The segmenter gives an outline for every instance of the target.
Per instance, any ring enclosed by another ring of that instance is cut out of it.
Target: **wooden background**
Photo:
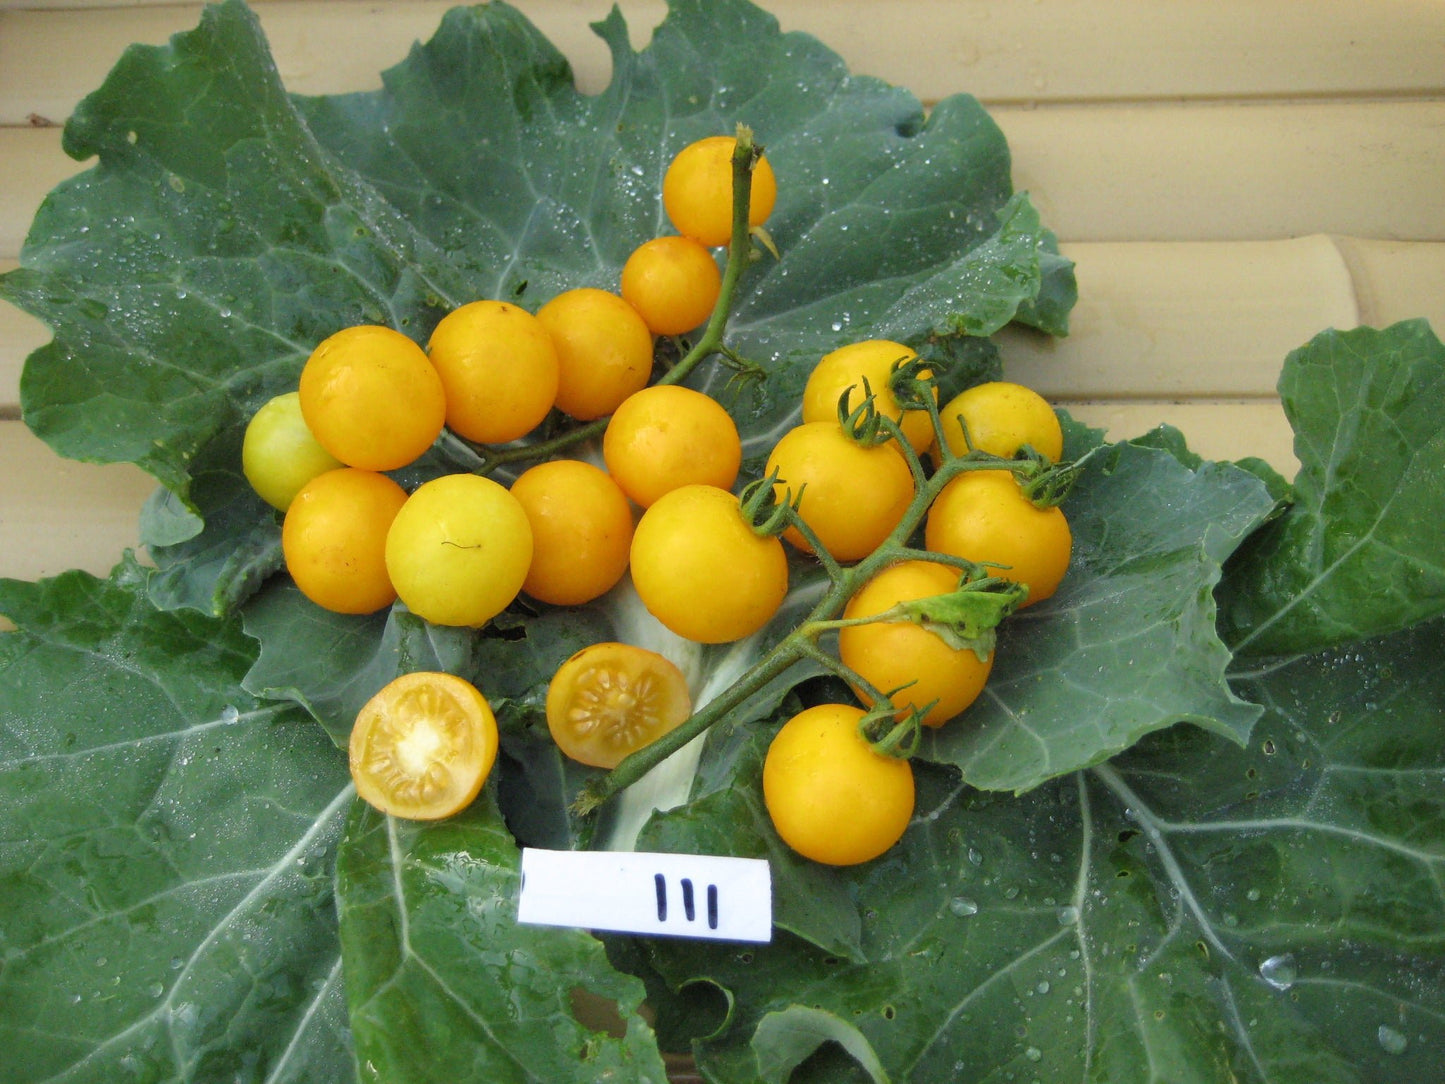
[[[769,0],[784,29],[811,32],[843,56],[851,68],[909,88],[926,103],[963,90],[982,99],[1010,139],[1016,188],[1028,190],[1077,266],[1080,295],[1070,339],[1048,344],[1022,334],[1004,338],[1006,375],[1034,386],[1116,439],[1136,435],[1163,421],[1182,427],[1199,453],[1218,459],[1260,454],[1289,476],[1294,468],[1291,440],[1273,390],[1283,356],[1321,330],[1424,316],[1445,335],[1445,1],[1415,0]],[[133,41],[157,44],[197,23],[200,5],[97,0],[0,0],[0,272],[16,266],[32,215],[50,187],[82,167],[60,151],[60,124]],[[19,420],[18,383],[25,356],[49,337],[41,324],[0,302],[0,575],[31,579],[78,567],[104,575],[136,537],[138,511],[153,482],[135,467],[60,460]],[[253,0],[288,88],[305,94],[370,89],[415,40],[429,37],[449,4],[427,0]],[[599,89],[608,79],[608,56],[586,24],[605,16],[609,0],[515,0],[520,8],[572,59],[582,89]],[[663,3],[624,0],[620,5],[639,48],[665,13]]]

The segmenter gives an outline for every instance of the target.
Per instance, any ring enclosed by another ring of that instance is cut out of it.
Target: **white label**
[[[766,860],[664,853],[596,851],[559,851],[525,848],[522,852],[518,921],[527,924],[564,926],[607,931],[750,942],[770,942],[772,929],[771,870]]]

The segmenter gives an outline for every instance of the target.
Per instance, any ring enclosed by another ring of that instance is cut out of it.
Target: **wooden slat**
[[[1075,261],[1080,294],[1068,338],[1057,341],[1013,330],[1001,336],[1009,375],[1052,396],[1095,399],[1138,398],[1252,398],[1273,395],[1278,368],[1287,353],[1327,327],[1382,326],[1400,319],[1423,317],[1445,330],[1445,243],[1396,243],[1316,236],[1283,241],[1205,242],[1065,243],[1063,252]],[[28,353],[49,339],[45,326],[11,306],[0,304],[0,415],[14,416],[20,370]],[[0,260],[0,272],[14,265]]]
[[[16,259],[34,214],[47,193],[57,184],[86,167],[65,156],[60,145],[60,128],[0,128],[0,163],[4,164],[0,176],[0,259]]]
[[[1030,190],[1050,226],[1070,241],[1270,239],[1323,232],[1389,240],[1445,241],[1445,99],[1422,101],[1180,106],[1172,103],[993,110],[1011,145],[1016,188]]]
[[[1384,326],[1400,320],[1421,317],[1428,319],[1438,334],[1445,336],[1445,244],[1418,244],[1357,238],[1340,237],[1335,239],[1350,271],[1356,287],[1361,323],[1370,326]]]
[[[1326,327],[1353,327],[1359,322],[1354,283],[1333,241],[1318,235],[1297,240],[1264,242],[1132,243],[1065,244],[1061,249],[1075,262],[1080,294],[1067,339],[1056,340],[1012,330],[1002,338],[1007,376],[1053,397],[1101,399],[1132,398],[1234,398],[1273,396],[1279,367],[1286,354]],[[1445,275],[1445,250],[1437,253]]]
[[[1445,47],[1445,8],[1438,4],[1388,0],[1362,4],[1355,0],[1159,0],[1102,7],[1094,0],[1052,0],[1048,3],[1000,3],[995,0],[777,0],[766,5],[785,29],[812,33],[841,55],[853,71],[906,86],[926,102],[963,90],[991,103],[1436,94],[1442,87],[1441,49]],[[124,47],[135,40],[156,44],[197,22],[200,4],[43,4],[33,0],[3,0],[0,4],[0,123],[20,123],[33,114],[60,120],[104,75]],[[403,57],[410,41],[429,37],[449,3],[444,0],[330,0],[326,3],[258,0],[254,5],[288,86],[305,94],[375,86],[377,73]],[[588,24],[608,14],[609,0],[522,0],[519,6],[571,60],[583,89],[598,90],[608,79],[609,59]],[[625,0],[620,5],[639,48],[666,12],[661,0]]]
[[[125,549],[136,545],[139,507],[155,487],[152,478],[129,464],[103,466],[62,460],[18,421],[4,421],[0,423],[0,460],[6,467],[0,474],[0,576],[30,580],[77,568],[105,575],[119,559]]]
[[[1422,317],[1445,329],[1445,244],[1397,244],[1317,236],[1278,242],[1069,244],[1063,250],[1075,261],[1081,294],[1068,339],[1053,340],[1021,331],[1006,331],[1001,338],[1008,375],[1053,397],[1101,399],[1136,398],[1254,398],[1272,396],[1278,369],[1286,354],[1325,328],[1388,324],[1399,319]],[[0,417],[16,417],[19,374],[26,355],[50,337],[44,325],[9,305],[0,305]]]

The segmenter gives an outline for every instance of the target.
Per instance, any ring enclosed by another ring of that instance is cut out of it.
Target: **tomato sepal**
[[[857,724],[858,734],[876,754],[901,760],[909,760],[917,751],[921,742],[924,716],[932,705],[911,708],[900,716],[889,699],[885,698],[861,716]]]

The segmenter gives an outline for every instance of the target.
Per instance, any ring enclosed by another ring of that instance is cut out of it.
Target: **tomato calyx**
[[[870,381],[866,376],[861,378],[862,394],[861,400],[855,408],[849,406],[856,385],[850,385],[838,399],[838,419],[845,435],[851,440],[864,447],[872,447],[894,439],[901,447],[908,444],[898,423],[877,407],[877,394],[872,388]]]
[[[1024,495],[1036,507],[1043,509],[1061,505],[1084,469],[1084,460],[1055,464],[1029,446],[1025,446],[1020,452],[1019,457],[1009,463]]]
[[[885,698],[859,718],[857,726],[858,734],[876,754],[906,761],[917,752],[922,736],[922,719],[931,705],[912,708],[900,717],[889,700]]]
[[[888,384],[897,405],[904,411],[927,411],[931,408],[936,410],[938,381],[928,360],[921,356],[902,357],[891,367]]]
[[[767,475],[744,486],[739,495],[739,510],[744,520],[753,531],[760,536],[780,536],[787,527],[801,523],[801,518],[798,514],[798,504],[801,500],[801,490],[795,494],[788,489],[786,499],[781,501],[777,499],[775,487],[780,479],[778,471],[774,470]]]

